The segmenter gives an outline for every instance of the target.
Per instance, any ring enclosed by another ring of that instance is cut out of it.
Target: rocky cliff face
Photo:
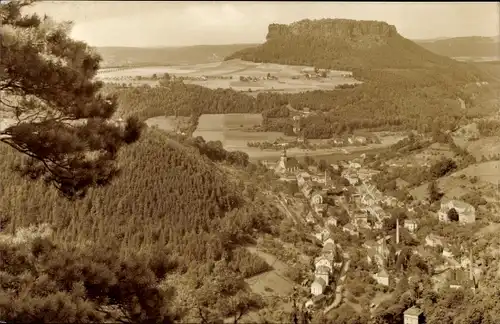
[[[300,35],[300,34],[321,37],[336,37],[348,39],[369,36],[377,36],[381,38],[393,37],[398,34],[395,26],[379,21],[361,21],[345,19],[327,19],[313,20],[305,19],[288,25],[280,24],[273,24],[269,25],[268,30],[267,39]]]
[[[352,71],[356,69],[362,69],[366,71],[376,71],[386,69],[398,69],[403,73],[408,73],[408,69],[423,69],[427,71],[434,70],[424,75],[431,74],[431,80],[436,73],[436,69],[446,69],[454,80],[459,74],[461,79],[470,80],[468,69],[447,57],[434,54],[400,35],[394,26],[385,22],[375,21],[363,21],[344,19],[326,19],[314,20],[306,19],[289,24],[271,24],[268,28],[268,32],[265,43],[259,46],[242,50],[230,55],[225,59],[239,59],[257,62],[265,62],[295,65],[305,65],[323,68]],[[422,77],[413,75],[409,78],[418,80]]]
[[[269,25],[266,40],[270,41],[278,39],[289,39],[304,36],[312,38],[328,40],[341,40],[350,43],[362,43],[367,46],[378,44],[385,44],[389,38],[396,37],[400,37],[395,27],[384,22],[376,21],[362,21],[343,19],[330,19],[312,20],[306,19],[288,25],[280,24],[273,24]]]

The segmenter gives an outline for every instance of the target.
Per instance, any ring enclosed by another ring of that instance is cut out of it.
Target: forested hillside
[[[228,180],[224,173],[205,155],[200,155],[198,149],[169,139],[160,131],[151,131],[138,143],[120,153],[119,162],[122,168],[122,175],[110,186],[90,191],[85,199],[73,203],[60,198],[56,190],[49,190],[41,184],[24,181],[10,171],[10,166],[20,157],[7,147],[0,147],[3,158],[0,162],[2,194],[0,198],[0,216],[2,228],[11,231],[14,227],[25,227],[31,224],[47,222],[57,228],[56,235],[59,239],[80,242],[88,241],[104,246],[112,242],[119,242],[125,252],[127,248],[154,250],[158,248],[185,257],[187,262],[219,259],[237,237],[228,240],[228,234],[239,233],[244,236],[245,230],[231,227],[240,222],[252,224],[266,220],[264,208],[259,208],[259,212],[248,212],[252,205],[247,203],[241,195],[242,189]]]
[[[57,191],[38,182],[27,182],[11,171],[11,166],[21,157],[9,148],[0,145],[0,183],[2,194],[0,198],[0,225],[5,233],[14,233],[20,228],[48,223],[53,230],[52,241],[60,247],[55,250],[49,248],[47,259],[32,262],[38,266],[49,262],[45,267],[52,267],[56,253],[62,253],[68,261],[61,261],[70,264],[76,262],[85,268],[87,258],[112,248],[109,256],[119,262],[131,262],[139,252],[144,264],[152,262],[161,268],[191,278],[191,289],[198,289],[204,278],[213,275],[213,265],[224,268],[228,279],[231,275],[237,281],[268,269],[267,263],[238,247],[251,242],[254,231],[269,232],[281,217],[280,213],[257,196],[250,199],[242,194],[247,186],[237,179],[230,179],[214,161],[232,164],[236,167],[248,164],[248,155],[235,153],[228,154],[219,143],[206,143],[201,139],[179,141],[171,140],[161,131],[149,130],[139,142],[121,151],[118,158],[122,173],[110,186],[90,190],[83,200],[69,201],[59,196]],[[63,274],[58,272],[53,274],[53,280],[62,280],[68,285],[82,283],[87,287],[92,280],[84,271],[84,277],[57,277]],[[0,259],[7,263],[20,262],[25,267],[31,267],[23,259],[23,251],[13,252],[10,257],[0,253]],[[78,246],[95,252],[79,252],[74,256],[81,261],[74,261],[63,246]],[[7,317],[18,321],[26,318],[26,313],[18,309]],[[212,310],[220,316],[228,316],[234,311],[227,308]],[[27,307],[31,302],[18,300],[19,307]],[[13,275],[19,275],[9,265],[5,270]],[[95,300],[93,305],[105,305],[109,302]],[[152,270],[142,269],[153,275],[157,269],[152,265]],[[231,295],[246,289],[242,286],[233,291]],[[34,280],[44,273],[33,273]],[[76,319],[81,320],[85,316],[76,314]],[[114,271],[117,264],[107,266]],[[149,312],[144,306],[141,314]],[[35,319],[43,315],[35,312]],[[81,253],[90,256],[79,257]],[[73,291],[66,292],[73,297]],[[129,270],[126,275],[134,275]]]

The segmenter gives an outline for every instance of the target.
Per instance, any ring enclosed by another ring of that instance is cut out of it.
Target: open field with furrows
[[[330,71],[326,78],[315,78],[307,79],[304,73],[314,73],[314,68],[303,66],[291,66],[267,63],[257,63],[238,60],[230,60],[221,62],[172,66],[152,66],[132,68],[101,69],[96,77],[106,82],[141,84],[139,83],[157,84],[157,81],[147,80],[136,80],[137,77],[150,78],[154,75],[161,77],[166,73],[178,77],[185,77],[185,82],[214,89],[219,88],[231,88],[237,91],[244,91],[253,94],[263,91],[284,92],[296,92],[318,90],[332,90],[341,84],[355,84],[359,82],[351,78],[341,76],[346,72],[338,71]],[[269,74],[278,79],[274,80],[265,79]],[[249,78],[249,81],[241,81],[240,77]],[[301,77],[293,80],[292,77]]]
[[[404,166],[430,166],[443,158],[452,158],[456,155],[448,144],[434,143],[428,147],[424,149],[409,153],[403,156],[394,158],[385,162],[389,165]]]

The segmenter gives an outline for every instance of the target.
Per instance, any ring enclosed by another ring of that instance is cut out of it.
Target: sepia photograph
[[[14,323],[375,324],[500,324],[500,3],[491,2],[91,1],[0,0],[0,324]]]

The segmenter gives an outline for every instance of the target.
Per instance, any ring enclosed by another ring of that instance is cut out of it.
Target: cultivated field
[[[173,66],[154,66],[135,68],[123,68],[101,69],[97,77],[105,82],[130,83],[158,83],[154,81],[138,81],[134,79],[140,77],[151,78],[155,73],[158,78],[166,73],[179,77],[184,77],[186,82],[214,89],[219,88],[231,88],[237,91],[249,91],[253,94],[263,91],[296,92],[318,90],[332,90],[340,84],[354,84],[359,82],[349,77],[341,76],[346,72],[338,71],[330,71],[326,78],[316,78],[306,79],[305,73],[314,73],[314,68],[303,66],[293,66],[265,63],[257,63],[238,60],[230,60],[221,62]],[[278,79],[272,80],[265,79],[269,74]],[[239,77],[251,78],[251,81],[241,81]]]
[[[500,181],[500,161],[491,161],[477,164],[468,167],[453,174],[453,176],[458,177],[463,174],[468,177],[472,177],[477,176],[480,181],[488,182],[494,185],[499,185]]]
[[[500,161],[490,161],[469,166],[469,167],[437,180],[438,188],[444,193],[446,198],[452,199],[459,198],[463,195],[476,192],[480,192],[483,196],[494,196],[498,195],[498,186],[500,182]],[[411,190],[410,193],[417,199],[424,200],[428,195],[428,182]],[[479,182],[471,183],[471,178],[478,177]]]
[[[274,269],[247,279],[245,280],[250,286],[253,292],[263,296],[271,296],[275,295],[283,297],[288,295],[292,291],[294,283],[289,278],[285,277],[288,266],[283,262],[277,259],[274,255],[261,251],[257,248],[253,247],[246,247],[250,252],[257,255],[266,261]]]
[[[500,154],[500,137],[496,136],[491,137],[487,137],[481,138],[477,140],[466,143],[465,147],[468,152],[475,157],[477,161],[481,161],[482,157],[490,158],[496,156]]]

